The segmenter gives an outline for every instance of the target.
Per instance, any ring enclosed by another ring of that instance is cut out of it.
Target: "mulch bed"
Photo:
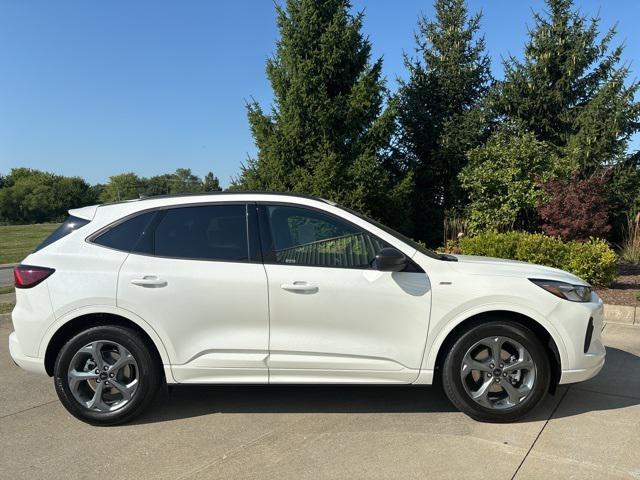
[[[637,297],[640,293],[640,265],[619,265],[619,275],[612,285],[608,288],[597,287],[595,290],[605,304],[640,306],[640,301]]]

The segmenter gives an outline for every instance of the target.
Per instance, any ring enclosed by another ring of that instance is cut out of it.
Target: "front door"
[[[252,383],[268,383],[267,365],[269,329],[267,279],[258,252],[255,212],[255,205],[232,203],[177,207],[160,211],[147,232],[146,248],[135,249],[124,262],[119,275],[117,301],[119,307],[127,309],[140,316],[159,332],[169,353],[174,377],[178,382],[199,383],[243,382]]]
[[[315,383],[410,383],[416,379],[420,368],[428,329],[431,289],[427,275],[416,265],[406,271],[393,273],[377,271],[373,265],[375,254],[388,243],[357,226],[327,212],[312,208],[284,204],[260,205],[263,252],[269,287],[270,334],[269,357],[270,383],[304,382]]]

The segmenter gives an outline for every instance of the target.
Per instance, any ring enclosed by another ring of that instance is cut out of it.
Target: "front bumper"
[[[9,336],[9,346],[10,354],[13,360],[17,365],[26,370],[32,372],[46,375],[46,370],[44,364],[44,359],[42,358],[31,357],[24,354],[18,341],[16,332],[12,332]]]
[[[581,382],[589,379],[595,376],[600,372],[604,365],[605,361],[605,354],[600,355],[602,356],[598,356],[598,361],[594,366],[587,368],[583,369],[571,370],[564,370],[563,369],[559,384],[565,384]]]
[[[594,293],[594,301],[586,304],[563,304],[567,309],[571,308],[577,315],[572,317],[568,315],[564,317],[563,326],[573,326],[567,332],[566,339],[570,340],[570,350],[568,354],[568,364],[563,366],[559,384],[564,384],[580,382],[587,380],[597,375],[603,368],[605,361],[606,351],[601,334],[603,327],[603,303]],[[588,327],[590,320],[592,328]],[[569,313],[566,309],[564,313]]]

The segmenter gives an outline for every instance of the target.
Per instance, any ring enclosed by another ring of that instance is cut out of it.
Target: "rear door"
[[[367,231],[326,212],[298,205],[268,204],[261,206],[260,224],[264,258],[269,284],[270,318],[270,348],[269,367],[271,383],[303,382],[316,383],[367,383],[410,383],[418,377],[428,329],[431,290],[428,276],[416,265],[411,263],[405,272],[380,272],[372,265],[376,253],[389,244]]]
[[[137,246],[124,262],[119,275],[117,301],[119,307],[132,311],[149,323],[161,336],[169,353],[174,377],[179,382],[202,383],[239,382],[264,383],[268,381],[267,359],[269,330],[267,281],[257,242],[255,206],[242,203],[216,203],[213,204],[173,207],[160,210],[150,223]]]

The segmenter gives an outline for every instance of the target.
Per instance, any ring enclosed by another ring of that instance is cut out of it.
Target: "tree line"
[[[218,178],[211,172],[200,178],[192,173],[190,169],[179,168],[173,173],[144,178],[132,173],[127,173],[111,176],[107,185],[101,184],[91,185],[79,177],[68,177],[26,168],[15,168],[6,176],[0,176],[0,224],[22,224],[52,222],[58,222],[65,218],[69,209],[99,203],[108,203],[138,198],[142,195],[157,195],[221,191]]]
[[[273,90],[274,102],[268,109],[253,101],[247,105],[248,121],[258,152],[245,163],[229,189],[235,190],[291,191],[324,197],[367,214],[430,246],[442,243],[443,233],[453,225],[471,232],[518,230],[541,231],[570,240],[595,236],[618,239],[627,218],[640,210],[640,152],[629,152],[630,138],[640,130],[640,104],[635,98],[640,84],[630,78],[629,64],[623,60],[624,45],[616,42],[616,28],[602,29],[600,19],[581,13],[571,0],[547,0],[544,11],[536,12],[520,58],[510,54],[503,59],[503,79],[496,80],[481,31],[482,14],[470,12],[464,0],[435,0],[434,17],[419,16],[415,32],[415,52],[404,56],[405,75],[391,93],[382,74],[383,59],[372,57],[370,40],[363,34],[364,12],[353,12],[349,0],[289,0],[276,6],[279,34],[274,53],[266,62],[266,74]],[[213,173],[201,180],[182,168],[172,174],[142,179],[130,173],[112,177],[106,186],[79,185],[80,179],[63,181],[61,200],[53,200],[46,191],[55,179],[36,171],[30,181],[24,169],[15,169],[0,184],[0,221],[40,221],[35,205],[43,199],[52,213],[60,202],[112,201],[150,194],[216,190],[220,187]],[[20,200],[21,182],[31,183],[33,200]]]

